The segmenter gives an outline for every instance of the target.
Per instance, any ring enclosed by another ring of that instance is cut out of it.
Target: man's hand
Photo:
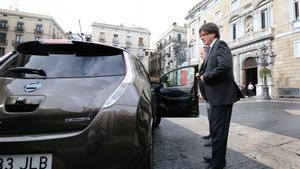
[[[204,81],[204,77],[202,76],[204,75],[200,76],[200,79],[203,83]]]
[[[197,74],[195,75],[197,79],[200,79],[200,74],[199,73],[195,73]]]
[[[204,99],[200,92],[197,94],[197,95],[200,100],[203,100]]]

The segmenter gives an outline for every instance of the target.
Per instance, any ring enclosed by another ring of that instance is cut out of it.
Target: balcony
[[[139,48],[140,47],[143,47],[144,45],[144,43],[138,43]]]
[[[15,32],[20,33],[24,33],[24,27],[15,27],[14,30]]]
[[[8,40],[1,40],[0,42],[0,46],[6,46],[8,44]]]
[[[128,41],[126,42],[126,46],[131,46],[132,44],[132,42]]]
[[[43,34],[44,30],[43,32],[43,29],[34,29],[34,33],[37,34]]]
[[[257,41],[261,41],[267,39],[273,39],[274,37],[274,29],[270,27],[271,28],[268,28],[260,30],[246,34],[243,36],[235,40],[229,42],[228,45],[229,45],[231,49],[233,49],[248,45],[249,44],[253,43]]]
[[[119,40],[113,40],[113,42],[111,43],[115,44],[119,44]]]
[[[1,25],[0,27],[0,31],[8,31],[9,30],[9,26],[7,25]]]
[[[99,42],[104,43],[107,41],[103,38],[101,38],[100,37]]]
[[[179,42],[177,38],[172,38],[170,39],[169,39],[162,43],[161,48],[162,49],[167,46],[171,44],[172,43],[181,43],[179,44],[183,43],[186,44],[187,42],[187,40],[182,38]]]

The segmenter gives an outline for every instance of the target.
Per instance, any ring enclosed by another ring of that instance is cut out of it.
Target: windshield
[[[41,76],[23,71],[9,71],[9,68],[20,67],[31,69],[43,70],[47,74],[47,78],[75,77],[105,76],[125,75],[125,65],[123,57],[121,54],[117,55],[107,56],[77,56],[74,54],[60,54],[38,55],[29,55],[19,54],[15,59],[12,65],[8,66],[8,69],[1,71],[2,73],[0,75],[6,77],[34,78],[41,78]]]

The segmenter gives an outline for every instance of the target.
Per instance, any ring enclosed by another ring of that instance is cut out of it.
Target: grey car
[[[188,66],[174,70],[164,75],[156,86],[152,86],[147,73],[140,61],[124,49],[94,43],[64,40],[42,40],[25,42],[17,46],[16,50],[11,52],[0,58],[0,169],[7,169],[139,169],[152,169],[152,139],[154,127],[159,125],[161,117],[195,117],[199,116],[195,73],[198,67]]]

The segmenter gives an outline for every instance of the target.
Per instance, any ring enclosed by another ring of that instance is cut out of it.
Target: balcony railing
[[[138,43],[138,46],[143,47],[144,45],[144,43]]]
[[[274,29],[270,27],[271,28],[264,29],[257,31],[252,32],[244,35],[245,36],[240,37],[233,41],[231,41],[228,43],[231,48],[232,49],[249,44],[249,43],[254,42],[259,40],[268,39],[274,38]]]
[[[104,43],[106,40],[102,38],[100,38],[99,41],[100,42]]]
[[[15,29],[15,32],[21,33],[24,33],[24,27],[15,27],[14,31]]]
[[[37,34],[43,34],[44,30],[43,32],[43,29],[34,29],[34,33]]]
[[[180,41],[176,38],[173,38],[169,39],[162,43],[161,47],[160,45],[161,49],[171,44],[172,43],[187,43],[187,40],[182,38]]]
[[[9,26],[7,25],[1,25],[0,28],[1,31],[8,31],[9,30]]]
[[[8,40],[2,40],[4,41],[0,41],[0,46],[6,46],[8,44]]]
[[[113,44],[119,44],[119,40],[113,40]]]

